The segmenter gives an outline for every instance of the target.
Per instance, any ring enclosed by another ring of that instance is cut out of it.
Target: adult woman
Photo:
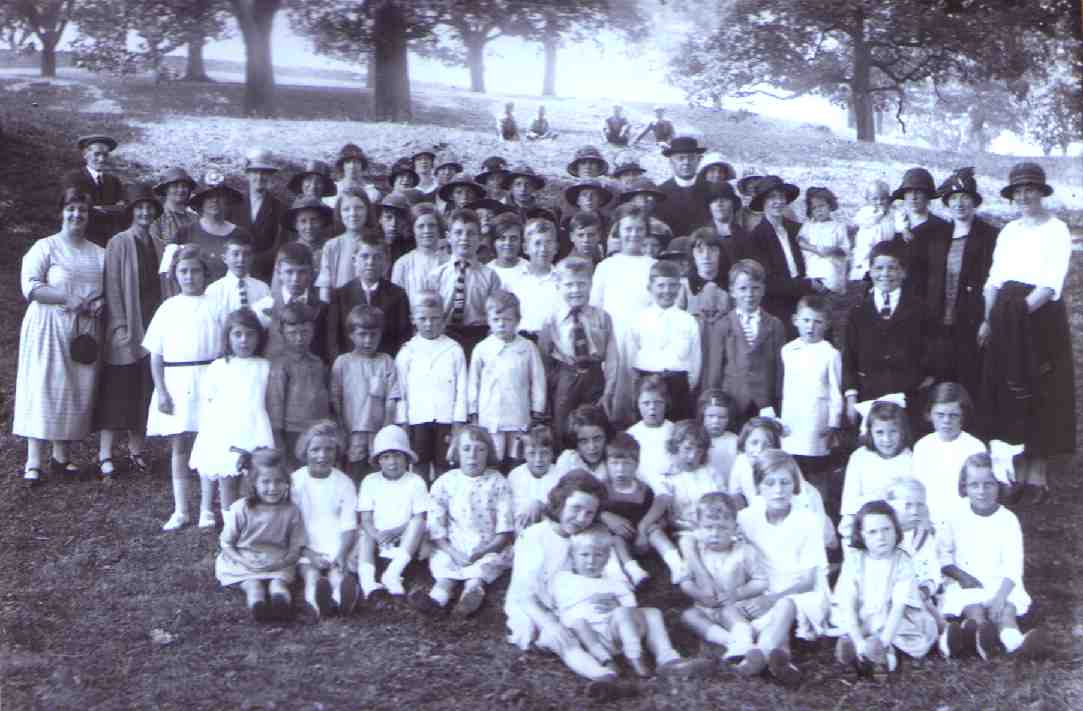
[[[165,244],[153,236],[151,229],[163,212],[162,203],[148,185],[134,184],[129,188],[125,211],[131,226],[118,234],[107,244],[103,279],[105,301],[103,351],[103,366],[94,415],[95,427],[100,430],[98,473],[107,481],[115,472],[113,449],[118,432],[128,430],[128,453],[132,472],[147,473],[149,465],[143,454],[147,415],[154,388],[150,370],[149,354],[142,346],[145,330],[162,300],[158,269]]]
[[[235,232],[248,232],[243,228],[238,226],[226,219],[229,207],[241,204],[244,199],[241,193],[225,184],[223,176],[216,171],[208,171],[204,178],[204,186],[196,191],[189,200],[189,204],[199,215],[199,219],[181,228],[175,236],[174,242],[177,246],[192,244],[198,245],[209,262],[210,268],[207,278],[208,285],[226,274],[226,266],[223,258],[227,241]],[[162,297],[172,296],[179,292],[175,288]]]
[[[24,479],[31,486],[41,480],[46,441],[53,442],[50,472],[56,475],[79,475],[80,469],[69,460],[68,441],[81,439],[89,433],[98,372],[97,363],[78,362],[72,354],[72,341],[81,333],[97,336],[97,319],[102,306],[102,276],[106,250],[86,240],[86,234],[92,202],[90,195],[77,188],[66,188],[60,202],[62,225],[58,233],[37,241],[22,260],[21,281],[24,295],[30,303],[21,328],[13,428],[13,434],[29,439]]]
[[[154,192],[164,201],[160,215],[151,226],[150,234],[154,240],[162,244],[172,243],[180,229],[198,220],[198,215],[188,207],[188,201],[197,184],[183,168],[170,168],[154,187]]]
[[[983,377],[984,415],[989,416],[988,435],[1013,444],[1023,443],[1026,449],[1016,462],[1017,481],[1025,485],[1037,504],[1048,494],[1047,474],[1050,456],[1075,453],[1074,371],[1066,306],[1061,296],[1071,257],[1071,236],[1066,225],[1048,212],[1041,202],[1053,192],[1040,165],[1026,162],[1015,165],[1001,194],[1021,207],[1021,216],[1004,227],[998,238],[985,290],[985,320],[977,331],[978,344],[986,346]]]

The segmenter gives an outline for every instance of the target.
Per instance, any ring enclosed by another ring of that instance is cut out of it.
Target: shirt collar
[[[679,187],[686,188],[692,187],[696,181],[696,177],[694,176],[689,179],[685,179],[678,176],[674,174],[673,178],[675,182]]]
[[[100,178],[102,176],[102,172],[96,171],[88,166],[85,168],[92,178],[97,182]]]
[[[365,284],[359,277],[358,280],[362,288],[366,293],[371,294],[378,290],[380,283],[379,281],[370,286]]]
[[[898,306],[901,296],[901,286],[888,293],[889,301],[892,309]],[[875,298],[875,302],[878,308],[884,301],[884,294],[878,290],[874,290]]]
[[[286,287],[282,287],[283,303],[290,303],[291,295],[289,291]],[[308,293],[307,291],[295,299],[295,303],[299,303],[308,304]]]

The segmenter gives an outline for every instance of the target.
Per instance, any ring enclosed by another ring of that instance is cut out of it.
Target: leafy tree
[[[467,66],[470,73],[470,91],[485,93],[484,62],[484,52],[488,43],[502,36],[522,33],[522,19],[516,11],[521,5],[513,0],[444,0],[440,2],[428,2],[437,28],[432,37],[434,41],[418,46],[418,51],[452,66]]]
[[[70,20],[76,0],[12,0],[10,9],[23,27],[33,33],[41,45],[41,76],[46,77],[56,77],[56,48]]]
[[[10,51],[14,52],[32,49],[31,39],[33,32],[23,21],[21,15],[17,13],[14,5],[0,4],[0,42],[7,46]]]

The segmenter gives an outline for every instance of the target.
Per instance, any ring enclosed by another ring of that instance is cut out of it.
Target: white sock
[[[375,566],[371,563],[361,563],[358,570],[359,580],[362,589],[366,596],[378,586],[375,578]]]
[[[430,592],[430,596],[440,607],[444,607],[449,603],[450,597],[449,590],[443,586],[435,585]]]
[[[633,560],[628,560],[622,568],[633,584],[633,586],[638,586],[644,581],[649,578],[649,574],[641,567],[637,561]]]
[[[706,641],[717,645],[728,646],[731,644],[732,640],[730,635],[724,628],[719,625],[714,625],[708,629],[705,637]]]
[[[397,553],[390,561],[385,571],[384,575],[393,578],[401,578],[406,567],[409,563],[411,559],[409,555],[405,553]]]
[[[1006,627],[1000,631],[999,638],[1004,645],[1008,652],[1013,652],[1021,646],[1023,639],[1023,635],[1018,629]]]
[[[662,556],[663,560],[670,569],[673,584],[678,584],[684,580],[687,575],[687,568],[678,550],[672,548]]]

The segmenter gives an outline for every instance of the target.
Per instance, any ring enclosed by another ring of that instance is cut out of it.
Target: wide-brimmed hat
[[[278,172],[279,168],[274,159],[273,154],[268,149],[257,148],[250,151],[246,154],[244,168],[245,172],[254,171]]]
[[[515,178],[520,177],[528,178],[536,191],[540,189],[546,184],[545,178],[537,173],[532,167],[525,165],[519,165],[508,170],[502,185],[505,190],[509,189]]]
[[[307,160],[303,166],[303,170],[292,177],[287,186],[290,191],[296,193],[301,193],[303,180],[307,176],[314,175],[321,178],[320,195],[326,198],[337,195],[337,186],[330,176],[330,168],[325,162],[317,160]]]
[[[605,206],[614,199],[612,191],[596,179],[582,179],[564,190],[564,196],[570,205],[576,205],[579,196],[583,190],[590,189],[594,189],[602,192],[602,199],[599,206]]]
[[[420,149],[411,156],[411,161],[416,161],[416,159],[420,157],[425,155],[429,156],[432,160],[436,160],[436,152],[432,149]]]
[[[92,134],[90,135],[82,136],[77,139],[77,146],[80,151],[85,150],[87,146],[96,143],[101,143],[106,145],[110,151],[116,150],[118,143],[114,138],[104,134]]]
[[[201,209],[204,200],[209,196],[216,193],[224,194],[233,204],[243,203],[244,198],[241,192],[231,187],[224,182],[224,177],[218,170],[209,170],[205,173],[203,184],[197,188],[189,198],[189,206],[198,211]]]
[[[337,170],[341,171],[345,162],[349,160],[357,160],[361,162],[363,171],[367,171],[369,167],[369,159],[361,148],[355,144],[347,143],[341,148],[335,163]]]
[[[408,158],[400,158],[394,163],[389,172],[388,177],[389,184],[393,186],[398,176],[403,175],[411,176],[413,184],[409,187],[415,187],[420,181],[420,177],[413,167],[412,159]]]
[[[607,174],[609,170],[609,165],[598,148],[591,145],[586,145],[577,149],[574,158],[567,166],[567,172],[571,175],[578,177],[578,167],[579,163],[588,160],[598,161],[602,164],[601,174]]]
[[[615,178],[619,178],[626,173],[633,172],[639,175],[646,173],[646,171],[639,162],[637,157],[629,155],[618,155],[615,161],[615,166],[609,175]]]
[[[965,167],[956,169],[939,187],[937,191],[946,207],[950,196],[957,193],[964,193],[970,195],[974,201],[976,207],[982,204],[983,199],[978,191],[973,167]]]
[[[380,211],[391,210],[401,213],[403,215],[407,215],[412,205],[408,196],[398,192],[391,192],[382,198],[379,204]]]
[[[302,210],[315,210],[320,214],[325,226],[330,225],[334,219],[334,210],[318,198],[310,196],[301,195],[296,198],[284,215],[282,221],[283,226],[289,230],[293,230],[297,216]]]
[[[1022,162],[1012,168],[1009,175],[1009,184],[1000,190],[1000,194],[1005,198],[1011,200],[1017,188],[1028,185],[1039,188],[1045,197],[1050,195],[1055,191],[1047,182],[1044,170],[1040,165],[1032,162]]]
[[[158,209],[159,216],[162,213],[163,207],[161,200],[149,183],[136,183],[128,184],[125,193],[125,206],[124,210],[129,224],[133,218],[134,207],[137,203],[147,201],[152,202]]]
[[[904,174],[900,187],[895,190],[892,194],[893,200],[903,200],[907,191],[918,190],[924,191],[930,199],[936,196],[937,193],[934,180],[930,172],[926,169],[922,167],[914,167],[907,170]]]
[[[387,425],[378,431],[373,439],[370,460],[373,465],[378,465],[378,459],[381,454],[391,451],[397,451],[403,453],[411,462],[416,464],[418,460],[416,453],[411,448],[407,432],[401,427],[397,425]]]
[[[698,140],[692,136],[676,136],[669,143],[662,151],[662,155],[668,157],[675,154],[688,153],[705,154],[706,148],[699,145]]]
[[[654,182],[648,178],[640,176],[624,186],[619,196],[619,203],[622,204],[629,202],[636,194],[648,194],[654,196],[656,202],[664,201],[667,197],[665,193],[660,190]]]
[[[495,216],[511,210],[509,206],[489,196],[485,196],[467,204],[466,207],[473,210],[485,209],[494,213]]]
[[[196,181],[189,175],[187,171],[179,167],[174,167],[166,171],[155,185],[153,189],[160,197],[164,198],[169,185],[180,182],[185,183],[189,186],[190,192],[195,190],[197,186]]]
[[[749,207],[755,212],[762,212],[765,198],[774,190],[782,190],[785,195],[787,204],[792,203],[800,194],[800,188],[793,184],[787,183],[780,177],[776,175],[767,175],[756,182],[754,195],[751,200]]]
[[[703,193],[707,206],[716,200],[723,199],[730,200],[735,210],[741,206],[741,200],[731,184],[727,182],[716,183],[710,182],[706,182],[703,186]]]
[[[736,181],[737,190],[741,195],[750,196],[754,194],[756,184],[765,176],[752,172],[745,175]]]
[[[442,169],[446,167],[451,167],[455,173],[459,173],[463,172],[464,168],[463,164],[454,156],[450,154],[444,154],[435,161],[434,172]]]
[[[485,184],[489,178],[495,175],[499,175],[502,179],[506,176],[508,164],[506,160],[499,156],[490,156],[483,161],[482,166],[483,171],[475,176],[475,180],[480,184]]]
[[[470,177],[463,175],[458,175],[437,190],[438,197],[445,202],[452,202],[452,193],[455,187],[468,187],[476,193],[475,200],[485,195],[486,190],[484,186],[476,182]]]
[[[708,167],[715,166],[720,166],[723,170],[722,180],[725,181],[733,180],[736,176],[736,172],[732,164],[724,160],[721,154],[716,152],[709,152],[704,154],[698,167],[697,174],[702,174]]]

